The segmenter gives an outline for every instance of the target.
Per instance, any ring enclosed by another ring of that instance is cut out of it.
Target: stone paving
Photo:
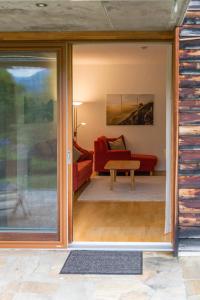
[[[200,257],[181,257],[180,259],[179,257],[179,262],[182,269],[182,274],[186,290],[187,298],[189,300],[200,300]]]
[[[200,258],[196,257],[182,257],[178,260],[170,254],[154,253],[144,253],[144,270],[143,275],[111,276],[113,275],[60,275],[59,272],[66,259],[68,252],[64,250],[2,250],[0,252],[0,300],[100,300],[191,300],[200,300]]]

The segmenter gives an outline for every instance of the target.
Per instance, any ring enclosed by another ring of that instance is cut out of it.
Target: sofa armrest
[[[93,161],[94,151],[88,151],[87,158]]]
[[[108,150],[107,152],[107,156],[108,160],[131,160],[131,151],[127,150]]]

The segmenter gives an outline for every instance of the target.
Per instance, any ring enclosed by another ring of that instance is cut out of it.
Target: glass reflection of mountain
[[[15,77],[16,84],[17,83],[21,85],[29,92],[39,93],[43,92],[44,88],[44,83],[45,85],[46,81],[51,73],[50,70],[46,69],[40,71],[33,75],[28,77]]]

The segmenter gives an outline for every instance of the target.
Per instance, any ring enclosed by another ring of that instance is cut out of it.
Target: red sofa
[[[82,153],[78,161],[73,163],[73,190],[74,192],[78,190],[85,182],[89,180],[92,174],[93,170],[93,151],[88,151],[79,146],[74,140],[74,146]]]
[[[106,172],[108,171],[104,169],[105,164],[110,160],[139,160],[140,162],[140,169],[137,171],[143,172],[147,172],[151,173],[154,171],[157,161],[157,157],[153,155],[139,154],[133,153],[132,155],[131,151],[127,150],[110,150],[109,147],[108,141],[114,141],[118,138],[108,138],[104,136],[100,136],[94,143],[94,170],[97,172]],[[121,136],[124,142],[125,147],[126,147],[124,137],[123,135]]]

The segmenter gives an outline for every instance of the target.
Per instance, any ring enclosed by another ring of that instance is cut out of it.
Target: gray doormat
[[[131,275],[135,274],[139,275],[142,274],[143,264],[143,259],[142,252],[128,251],[110,251],[78,250],[74,250],[70,252],[70,253],[60,273],[61,274],[102,274],[125,275]]]

